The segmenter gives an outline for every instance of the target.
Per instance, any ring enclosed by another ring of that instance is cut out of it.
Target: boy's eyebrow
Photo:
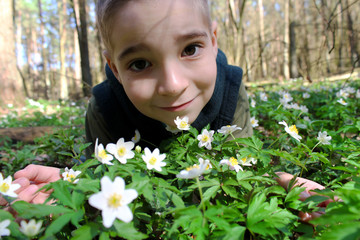
[[[193,31],[191,32],[179,35],[175,38],[177,42],[181,42],[187,40],[197,38],[206,38],[208,35],[206,31]]]
[[[140,51],[149,50],[149,49],[146,45],[139,43],[141,44],[138,44],[131,46],[127,48],[119,54],[118,59],[120,61],[126,57],[127,55]]]
[[[206,31],[192,31],[192,32],[181,34],[175,37],[175,41],[177,42],[181,42],[186,40],[198,38],[206,38],[208,35]],[[136,44],[127,48],[119,54],[118,59],[120,61],[126,57],[126,56],[139,51],[148,51],[149,49],[149,47],[145,44],[139,43],[141,44]]]

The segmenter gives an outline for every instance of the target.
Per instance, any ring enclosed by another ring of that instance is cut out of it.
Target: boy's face
[[[131,101],[140,112],[149,117],[158,120],[171,126],[175,126],[174,119],[178,116],[188,116],[191,124],[196,119],[203,108],[211,98],[214,90],[217,72],[216,65],[217,48],[216,35],[216,26],[214,22],[211,30],[206,16],[200,7],[195,7],[194,0],[163,0],[141,1],[129,1],[117,14],[113,19],[113,25],[111,39],[113,52],[105,53],[108,63],[116,77],[123,86],[126,93]]]

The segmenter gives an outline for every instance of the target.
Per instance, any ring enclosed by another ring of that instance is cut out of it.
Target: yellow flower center
[[[229,163],[230,162],[232,166],[234,166],[238,165],[238,162],[236,158],[232,157],[229,159]]]
[[[242,158],[241,160],[245,165],[247,158],[246,157],[244,158]]]
[[[199,169],[199,166],[195,164],[196,165],[191,166],[187,168],[186,167],[186,171],[189,171],[193,169]]]
[[[298,134],[298,131],[295,125],[293,125],[289,127],[289,129],[290,131],[295,133]]]
[[[73,182],[75,180],[76,176],[72,174],[67,174],[67,179],[69,182]]]
[[[118,150],[118,155],[120,156],[124,156],[126,153],[126,148],[122,146],[122,148],[121,146]]]
[[[228,128],[232,126],[228,125],[225,127],[229,127]]]
[[[203,135],[201,139],[202,142],[207,142],[209,140],[209,136],[207,135]]]
[[[188,124],[186,121],[181,121],[180,124],[180,128],[186,128]]]
[[[108,199],[108,206],[112,207],[113,208],[117,208],[121,206],[122,195],[118,194],[119,193],[115,193],[111,195]]]
[[[155,165],[157,161],[157,159],[153,156],[152,156],[149,161],[149,162],[151,165]]]
[[[10,187],[9,184],[8,184],[4,182],[3,182],[0,187],[0,192],[3,192],[4,193],[8,191]]]
[[[107,157],[107,153],[106,153],[105,149],[101,150],[99,153],[99,157],[103,159]]]
[[[255,122],[255,120],[253,118],[251,121],[251,124],[254,124]]]

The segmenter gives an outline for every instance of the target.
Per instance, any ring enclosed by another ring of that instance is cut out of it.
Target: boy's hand
[[[34,204],[44,203],[49,196],[51,192],[47,192],[43,191],[37,192],[40,188],[49,183],[56,181],[60,179],[60,169],[57,168],[31,164],[24,168],[25,169],[20,170],[14,174],[14,179],[13,183],[21,184],[21,187],[16,191],[19,200],[23,200],[30,203],[36,203]],[[0,197],[0,205],[5,205],[7,204],[6,200]]]
[[[313,195],[318,194],[309,190],[313,190],[317,189],[321,190],[325,188],[325,187],[313,181],[304,178],[298,177],[297,179],[296,177],[296,182],[294,186],[302,185],[300,186],[306,188],[299,196],[301,201],[303,201],[309,197]],[[283,188],[287,189],[289,184],[289,183],[294,176],[288,173],[282,172],[277,172],[278,178],[275,179]],[[326,212],[319,211],[317,212],[308,213],[300,212],[299,215],[301,221],[307,222],[315,218],[320,216]],[[330,199],[321,203],[320,206],[325,208],[332,200]]]

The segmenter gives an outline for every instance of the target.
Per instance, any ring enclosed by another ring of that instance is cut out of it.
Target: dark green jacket
[[[109,67],[106,65],[106,73],[107,79],[93,88],[93,95],[89,102],[86,117],[86,137],[88,142],[95,143],[96,137],[105,146],[109,143],[116,143],[119,138],[123,137],[126,141],[130,141],[134,135],[137,128],[140,132],[141,138],[139,145],[143,147],[147,146],[152,148],[159,145],[161,141],[171,136],[171,133],[165,130],[165,125],[159,121],[149,118],[138,111],[128,98],[122,86],[115,77]],[[223,52],[219,51],[217,58],[217,77],[214,92],[211,98],[192,125],[200,131],[203,128],[210,123],[211,130],[216,130],[226,125],[237,125],[243,129],[234,133],[236,137],[247,137],[252,135],[252,130],[250,122],[249,106],[244,84],[242,84],[242,69],[238,67],[228,65],[226,57]],[[94,147],[92,144],[87,153],[87,157],[91,157]],[[149,146],[148,142],[154,145]]]

